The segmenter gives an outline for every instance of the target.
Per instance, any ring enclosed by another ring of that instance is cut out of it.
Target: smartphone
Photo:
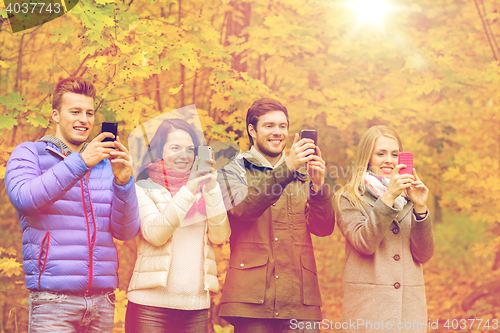
[[[317,133],[315,130],[305,129],[301,131],[301,139],[304,138],[308,138],[313,140],[315,145],[317,145]],[[316,150],[315,148],[315,153],[313,154],[316,154]]]
[[[198,170],[209,171],[211,171],[212,167],[211,163],[206,160],[212,159],[213,155],[213,152],[212,147],[208,146],[200,146],[195,148],[195,155],[200,157],[200,160],[198,164]]]
[[[407,168],[403,168],[399,170],[399,174],[408,174],[412,175],[413,173],[413,153],[409,152],[400,152],[399,155],[398,160],[398,164],[405,164]]]
[[[116,137],[112,138],[107,137],[101,141],[104,142],[112,142],[116,141],[117,131],[118,123],[112,122],[103,122],[102,125],[101,133],[106,132],[112,133],[112,134]]]

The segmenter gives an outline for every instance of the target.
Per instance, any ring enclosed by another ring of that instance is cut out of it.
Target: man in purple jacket
[[[52,118],[57,125],[55,136],[48,135],[35,142],[24,142],[15,148],[9,159],[5,176],[5,183],[9,198],[17,210],[23,232],[23,261],[26,287],[31,291],[29,301],[29,332],[112,332],[114,317],[114,291],[117,287],[118,258],[113,239],[128,240],[137,235],[140,225],[130,154],[120,141],[102,142],[105,137],[114,138],[112,133],[102,133],[87,144],[94,122],[94,102],[96,91],[92,83],[80,78],[70,78],[60,81],[54,90]]]

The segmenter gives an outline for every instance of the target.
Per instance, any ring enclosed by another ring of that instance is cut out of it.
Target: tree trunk
[[[22,55],[23,49],[23,45],[24,37],[24,33],[21,37],[19,48],[18,60],[17,77],[16,76],[15,91],[20,95],[22,95],[22,82],[21,84],[22,78],[21,79],[22,72],[22,61],[23,53]]]
[[[434,207],[435,209],[433,221],[434,221],[437,223],[441,223],[442,221],[442,209],[440,203],[440,197],[438,196],[434,196]]]
[[[244,28],[250,26],[251,10],[251,4],[246,2],[244,3],[235,1],[231,3],[233,7],[233,12],[229,13],[226,28],[226,40],[224,44],[226,46],[230,44],[227,41],[227,37],[232,35],[242,37],[244,37],[247,43],[249,36],[248,34],[241,35]],[[242,72],[246,72],[248,68],[247,62],[243,60],[245,53],[239,54],[233,54],[232,67],[238,71]],[[243,13],[243,21],[242,23],[235,19],[233,19],[233,13],[237,11]]]

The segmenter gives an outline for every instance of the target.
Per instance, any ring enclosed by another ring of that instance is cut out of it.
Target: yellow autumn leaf
[[[183,84],[179,85],[178,87],[169,89],[169,93],[173,95],[177,94],[183,87]]]
[[[0,258],[0,276],[4,275],[10,278],[13,275],[20,275],[22,272],[22,267],[21,269],[22,264],[17,262],[15,258]]]

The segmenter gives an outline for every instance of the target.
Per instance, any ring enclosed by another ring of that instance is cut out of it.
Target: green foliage
[[[10,114],[0,115],[0,130],[2,129],[6,129],[11,130],[16,124],[17,126],[17,119],[14,117],[16,117],[18,113],[16,112],[14,112]]]
[[[25,111],[28,109],[26,105],[27,104],[26,100],[24,96],[20,96],[17,92],[11,91],[9,96],[0,96],[0,103],[8,109],[6,110],[12,110]]]

